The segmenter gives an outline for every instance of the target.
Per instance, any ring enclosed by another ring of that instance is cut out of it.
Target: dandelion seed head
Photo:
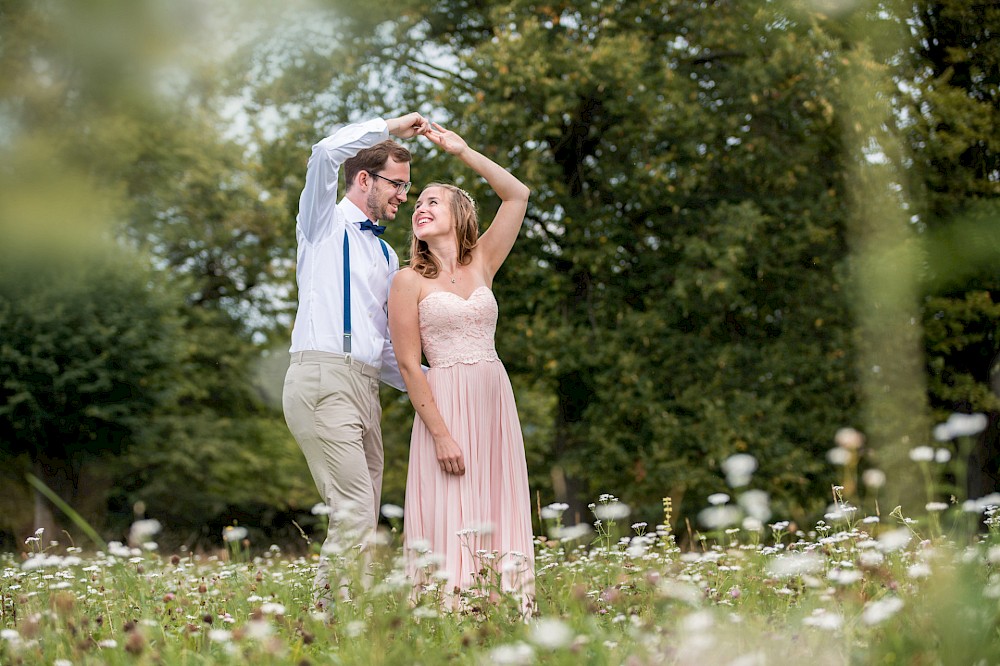
[[[910,450],[908,455],[911,460],[917,462],[930,462],[934,460],[934,449],[929,446],[919,446]]]

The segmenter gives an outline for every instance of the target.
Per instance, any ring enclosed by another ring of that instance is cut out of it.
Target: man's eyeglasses
[[[412,184],[411,182],[407,181],[408,182],[399,181],[387,178],[371,171],[366,171],[372,176],[384,180],[396,187],[397,194],[404,194],[408,192]]]

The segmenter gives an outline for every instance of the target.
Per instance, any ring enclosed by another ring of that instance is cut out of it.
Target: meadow
[[[24,552],[0,558],[0,663],[5,664],[434,664],[722,664],[744,666],[771,664],[991,664],[1000,662],[1000,496],[949,502],[930,501],[912,518],[902,506],[886,514],[865,513],[840,486],[832,486],[829,512],[808,528],[770,517],[765,493],[749,488],[754,461],[747,456],[727,460],[731,491],[708,497],[696,530],[680,549],[667,499],[661,524],[630,523],[628,506],[609,494],[592,503],[593,522],[563,526],[564,504],[551,504],[540,510],[547,534],[536,538],[537,613],[523,618],[516,599],[493,586],[504,554],[483,552],[482,587],[468,592],[462,610],[445,612],[434,584],[416,599],[404,571],[398,507],[382,507],[393,529],[382,529],[365,557],[349,547],[330,554],[343,576],[337,602],[325,612],[313,605],[312,581],[318,555],[296,556],[249,543],[241,526],[225,530],[217,554],[160,553],[155,541],[157,521],[137,521],[127,544],[111,543],[93,553],[59,543],[42,532],[26,539]],[[951,459],[945,448],[919,447],[909,455],[931,477]],[[860,485],[881,483],[885,478],[869,472]]]

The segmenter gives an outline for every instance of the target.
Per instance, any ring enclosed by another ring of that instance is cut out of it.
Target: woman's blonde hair
[[[443,183],[430,183],[424,187],[424,191],[432,187],[438,187],[448,191],[448,202],[452,217],[455,222],[455,232],[458,248],[458,263],[465,266],[472,261],[472,250],[477,244],[479,235],[477,210],[474,200],[468,193],[454,185]],[[434,279],[440,274],[441,268],[433,256],[427,244],[416,237],[411,230],[410,267],[425,278]]]

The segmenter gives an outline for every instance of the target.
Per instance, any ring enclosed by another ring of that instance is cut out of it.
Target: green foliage
[[[81,247],[66,248],[54,243],[46,253],[16,243],[5,248],[0,266],[0,430],[0,457],[13,463],[19,456],[27,459],[43,482],[70,504],[77,502],[83,466],[119,454],[140,438],[147,421],[170,396],[173,368],[181,355],[177,337],[181,328],[175,302],[169,293],[153,287],[154,275],[142,259],[114,249],[97,253]],[[6,517],[19,529],[21,516]]]

